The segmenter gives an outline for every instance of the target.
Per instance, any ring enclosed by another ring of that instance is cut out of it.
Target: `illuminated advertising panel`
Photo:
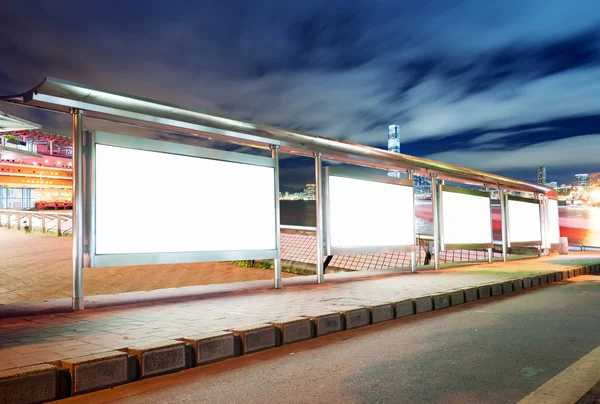
[[[509,246],[522,245],[530,245],[532,246],[541,244],[541,227],[540,208],[539,201],[509,196],[507,208],[508,218],[508,242]]]
[[[373,175],[362,178],[353,178],[348,170],[334,170],[329,167],[327,178],[327,229],[328,251],[330,255],[335,255],[349,253],[368,253],[388,251],[399,251],[408,246],[414,247],[414,208],[413,189],[409,181],[385,176]]]
[[[227,252],[243,252],[250,255],[254,252],[276,251],[275,181],[274,166],[271,159],[259,157],[266,165],[256,165],[224,160],[100,144],[95,145],[95,213],[94,254],[101,267],[114,263],[133,264],[208,261],[236,258]],[[240,154],[174,145],[180,152],[197,149],[206,154],[236,155]],[[257,156],[249,156],[250,161]],[[146,142],[165,143],[145,140]]]
[[[548,199],[547,210],[548,208],[549,222],[548,236],[551,244],[558,244],[560,241],[559,215],[558,205],[558,201],[553,199]]]
[[[475,191],[459,188],[443,186],[442,191],[442,213],[441,217],[442,231],[442,244],[443,248],[458,248],[468,246],[491,247],[493,242],[492,238],[491,215],[491,205],[489,193]]]

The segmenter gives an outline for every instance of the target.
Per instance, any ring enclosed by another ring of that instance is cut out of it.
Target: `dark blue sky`
[[[0,94],[23,92],[48,75],[240,118],[301,130],[324,136],[385,147],[388,123],[400,124],[402,152],[535,181],[537,165],[547,165],[548,181],[570,182],[574,173],[600,171],[600,1],[512,0],[489,2],[476,0],[254,1],[101,1],[5,1],[0,8]],[[50,131],[69,134],[68,118],[0,104],[0,109],[39,121]],[[285,162],[284,190],[309,180],[312,174],[309,159]]]

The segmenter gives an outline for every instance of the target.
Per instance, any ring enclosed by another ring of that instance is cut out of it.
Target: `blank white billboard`
[[[548,199],[547,210],[548,208],[549,222],[549,227],[548,232],[549,240],[551,244],[558,244],[560,241],[559,216],[558,201],[553,199]]]
[[[540,208],[538,203],[508,199],[508,221],[509,243],[528,242],[541,242],[541,231]]]
[[[442,190],[442,217],[443,239],[444,245],[472,244],[492,244],[491,209],[489,196],[483,196],[466,194]]]
[[[329,209],[328,228],[331,248],[369,247],[382,246],[414,246],[414,210],[413,189],[409,186],[342,177],[330,174],[328,191]]]
[[[98,144],[96,150],[95,182],[96,192],[96,254],[162,253],[255,250],[276,250],[275,198],[274,168],[165,153],[139,150]]]

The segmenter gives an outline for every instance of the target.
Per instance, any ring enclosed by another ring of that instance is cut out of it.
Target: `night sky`
[[[574,173],[600,171],[600,0],[566,0],[440,1],[436,0],[294,1],[127,1],[9,0],[0,4],[0,95],[21,93],[50,76],[220,114],[385,148],[388,124],[400,124],[402,152],[536,182],[536,167],[547,165],[548,181],[571,182]],[[70,135],[69,117],[0,103],[0,110],[40,122],[46,131]],[[285,171],[281,189],[291,191],[312,177],[311,159],[289,159],[281,164]]]

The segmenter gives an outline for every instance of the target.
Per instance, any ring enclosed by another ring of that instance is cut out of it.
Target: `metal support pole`
[[[416,274],[417,270],[417,262],[416,251],[419,247],[417,243],[416,236],[416,227],[415,218],[416,218],[414,194],[414,170],[408,170],[408,179],[412,182],[413,196],[413,237],[415,249],[410,253],[411,261],[411,272]]]
[[[501,213],[502,227],[502,254],[503,262],[507,262],[508,248],[508,226],[507,207],[507,203],[504,192],[504,187],[499,185],[499,192]]]
[[[280,212],[279,189],[279,145],[270,145],[271,153],[275,164],[274,168],[275,202],[275,214],[276,236],[276,242],[277,256],[274,260],[274,288],[279,290],[282,286],[281,250],[280,227]]]
[[[46,217],[44,213],[42,213],[41,218],[41,222],[42,232],[45,233],[46,231]]]
[[[73,175],[73,182],[72,199],[73,203],[72,224],[73,248],[73,284],[72,309],[76,311],[84,309],[83,276],[84,244],[84,210],[83,189],[84,185],[83,180],[84,165],[83,156],[83,111],[75,109],[71,111],[72,115],[73,165],[72,169]],[[60,224],[61,219],[59,215],[58,219]]]
[[[491,231],[492,247],[488,248],[488,263],[493,263],[493,222],[491,208],[491,203],[490,205],[490,211]],[[491,197],[490,188],[489,184],[485,184],[485,191],[489,193],[490,193],[490,203],[491,201]]]
[[[544,256],[549,255],[549,251],[551,244],[549,238],[549,218],[548,199],[545,194],[539,194],[540,206],[540,215],[542,238],[542,244],[540,254]]]
[[[323,262],[324,256],[323,239],[324,241],[323,232],[323,204],[322,181],[322,155],[320,152],[314,154],[315,158],[315,179],[316,201],[316,265],[317,283],[324,283],[324,267]]]
[[[432,174],[431,177],[432,208],[433,212],[433,224],[434,252],[433,250],[434,258],[434,269],[436,270],[440,269],[440,262],[439,258],[440,248],[440,240],[439,207],[439,186],[436,174]]]

